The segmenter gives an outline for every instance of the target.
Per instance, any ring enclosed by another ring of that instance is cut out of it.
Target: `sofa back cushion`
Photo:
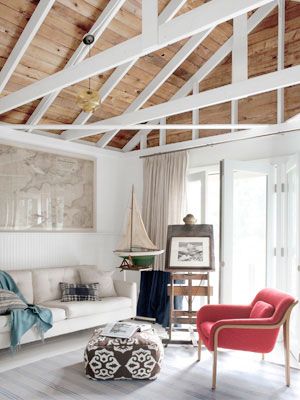
[[[25,299],[26,299],[27,303],[32,304],[33,302],[33,290],[32,277],[32,273],[31,271],[21,270],[14,270],[6,272],[12,277]]]
[[[116,297],[117,295],[116,291],[114,287],[113,276],[113,271],[101,271],[95,267],[84,267],[79,269],[80,278],[82,284],[96,283],[98,282],[100,286],[99,291],[100,298],[111,297]]]
[[[266,302],[262,301],[257,301],[254,305],[252,309],[250,314],[250,318],[271,318],[275,310],[274,306]]]
[[[33,277],[34,297],[34,301],[37,305],[45,302],[54,300],[61,299],[61,293],[60,282],[80,283],[80,278],[78,269],[81,268],[77,266],[75,267],[63,267],[47,268],[37,269],[32,271]]]

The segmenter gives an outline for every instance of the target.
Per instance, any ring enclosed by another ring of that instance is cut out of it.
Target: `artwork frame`
[[[10,185],[14,190],[14,206],[10,205],[11,192],[3,191],[0,195],[0,232],[81,232],[92,233],[97,231],[97,159],[91,156],[57,149],[45,149],[39,146],[30,146],[0,142],[0,159],[2,158],[0,178],[10,177]],[[35,207],[29,217],[31,223],[24,224],[24,208],[28,220],[28,202]],[[3,210],[3,200],[5,200],[9,223],[3,224],[5,210]],[[20,174],[26,186],[26,191],[20,185],[21,179]],[[48,170],[51,178],[44,180],[43,176],[47,177]],[[40,179],[32,180],[33,174]],[[63,205],[59,204],[63,195]],[[27,173],[30,168],[34,173]],[[32,215],[37,219],[34,221]],[[47,204],[45,208],[45,198]]]
[[[171,225],[168,227],[167,240],[166,261],[165,270],[171,272],[186,272],[213,271],[215,268],[214,247],[213,230],[213,226],[206,224],[197,224],[193,225]]]

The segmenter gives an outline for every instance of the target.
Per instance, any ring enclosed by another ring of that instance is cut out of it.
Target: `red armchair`
[[[263,289],[256,296],[250,305],[205,305],[197,312],[197,328],[199,336],[198,347],[198,361],[200,361],[201,355],[201,347],[202,341],[209,351],[213,351],[213,366],[212,389],[216,389],[217,357],[217,348],[240,350],[262,353],[263,355],[272,351],[276,342],[280,327],[283,325],[285,358],[285,365],[286,385],[290,386],[290,363],[289,332],[289,321],[292,308],[298,303],[293,297],[276,289]]]

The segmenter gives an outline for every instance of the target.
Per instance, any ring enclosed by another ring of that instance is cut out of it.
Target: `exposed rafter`
[[[200,82],[207,77],[212,70],[218,65],[229,55],[232,50],[233,42],[233,37],[227,40],[213,56],[201,66],[197,72],[171,97],[171,101],[188,95],[192,91],[195,84]],[[275,2],[262,7],[256,11],[249,19],[247,24],[248,34],[250,34],[276,6],[276,2]],[[151,131],[151,129],[139,132],[124,146],[123,150],[128,151],[132,150],[139,142],[141,138],[148,135]],[[159,120],[155,122],[155,123],[159,125]],[[154,121],[150,122],[154,123]]]
[[[71,66],[5,97],[0,100],[0,113],[3,113],[53,92],[59,90],[120,65],[137,57],[148,54],[149,49],[142,49],[142,36],[138,36],[85,60],[77,65]],[[151,51],[165,47],[180,40],[204,31],[214,26],[264,5],[272,2],[274,0],[243,0],[243,2],[238,2],[235,0],[228,0],[224,3],[217,0],[212,1],[196,8],[189,12],[179,16],[159,27],[159,44],[151,49]]]
[[[115,70],[107,80],[102,86],[99,91],[99,97],[103,103],[107,97],[118,84],[127,73],[138,60],[138,58],[131,60],[131,61],[117,67]],[[177,12],[187,0],[171,0],[169,3],[161,13],[158,18],[159,25],[169,21]],[[74,121],[74,124],[83,124],[87,122],[92,115],[92,112],[84,112],[82,111]]]
[[[94,35],[95,39],[94,43],[88,46],[80,42],[80,44],[67,63],[65,67],[66,68],[79,63],[86,57],[90,49],[94,46],[96,42],[100,37],[111,21],[118,12],[125,2],[127,0],[111,0],[96,21],[88,33]],[[41,119],[55,100],[59,94],[61,90],[57,90],[44,97],[40,102],[33,113],[31,115],[26,124],[37,124]]]
[[[266,93],[277,89],[296,85],[300,83],[300,67],[299,65],[282,70],[266,74],[240,82],[235,83],[203,92],[199,94],[189,96],[157,105],[151,107],[104,120],[103,121],[94,123],[91,125],[112,124],[116,124],[131,125],[153,120],[167,116],[178,114],[193,110],[199,108],[199,109],[233,100],[237,100],[262,93]],[[71,140],[77,139],[95,134],[94,131],[87,130],[84,132],[73,133],[69,136]],[[107,136],[105,145],[109,143],[112,137]],[[64,137],[68,140],[68,134]]]
[[[55,0],[44,0],[39,2],[29,21],[26,25],[24,29],[6,62],[2,68],[0,72],[0,93],[2,92],[14,71],[27,49],[38,30],[48,14]]]

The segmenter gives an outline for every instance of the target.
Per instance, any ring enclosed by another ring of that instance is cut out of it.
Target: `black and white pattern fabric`
[[[4,315],[15,309],[25,309],[27,308],[27,304],[22,301],[14,292],[8,290],[2,289],[0,289],[0,315]]]
[[[82,284],[78,284],[61,282],[60,285],[62,291],[62,295],[61,302],[82,301],[95,301],[100,300],[99,295],[99,283]]]
[[[155,379],[160,371],[164,353],[162,342],[155,331],[136,332],[132,337],[127,339],[121,338],[112,338],[101,335],[102,328],[97,328],[87,345],[84,356],[86,376],[93,380],[122,379],[135,379],[139,380],[148,379]]]

